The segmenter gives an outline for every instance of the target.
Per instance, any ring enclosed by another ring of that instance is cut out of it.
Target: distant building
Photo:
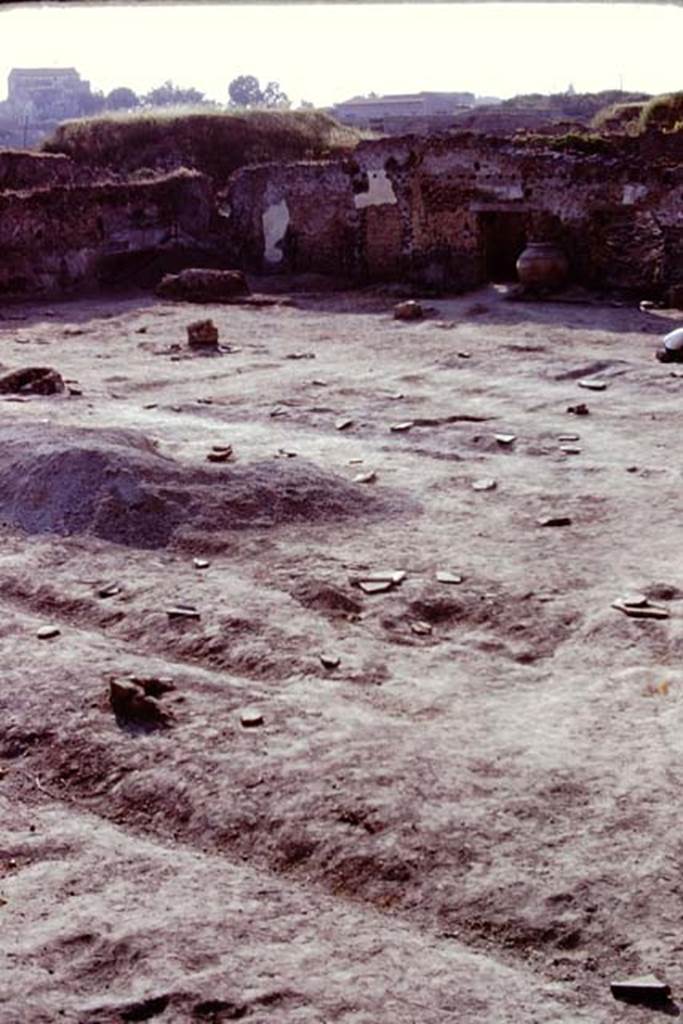
[[[92,96],[89,82],[81,79],[79,74],[74,68],[24,69],[14,68],[10,73],[8,79],[8,98],[5,106],[5,112],[10,112],[17,117],[28,117],[34,120],[45,120],[56,121],[64,118],[75,117],[87,112]]]
[[[373,97],[356,97],[336,105],[331,110],[339,122],[363,128],[382,128],[386,122],[392,122],[398,119],[411,119],[446,118],[462,110],[475,106],[475,95],[468,92],[422,92],[415,94],[402,94]]]

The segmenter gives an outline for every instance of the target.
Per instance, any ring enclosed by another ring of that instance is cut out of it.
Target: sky
[[[564,92],[571,83],[577,92],[620,88],[655,93],[683,89],[681,45],[683,38],[683,6],[621,3],[497,3],[305,4],[242,5],[231,3],[160,5],[65,4],[53,3],[0,6],[0,99],[6,98],[8,74],[12,67],[75,67],[96,91],[127,85],[141,95],[170,78],[179,86],[197,88],[209,98],[225,103],[229,82],[242,73],[278,82],[296,106],[304,99],[322,107],[359,95],[439,90],[462,91],[503,98],[523,92]]]

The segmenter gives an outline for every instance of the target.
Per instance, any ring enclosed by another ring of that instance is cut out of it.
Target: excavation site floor
[[[389,292],[300,294],[278,305],[187,305],[141,296],[4,307],[0,312],[0,370],[51,366],[67,383],[61,394],[0,394],[0,1024],[98,1024],[248,1021],[252,1024],[636,1024],[676,1013],[683,987],[680,806],[683,708],[683,370],[654,360],[659,338],[683,322],[683,314],[616,304],[507,302],[493,286],[457,299],[427,301],[423,320],[399,322]],[[671,986],[672,1000],[658,1008],[614,999],[612,981],[652,973]],[[187,324],[211,317],[222,347],[213,354],[187,348]]]

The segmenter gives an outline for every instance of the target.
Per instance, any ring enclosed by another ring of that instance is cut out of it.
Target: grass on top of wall
[[[203,107],[171,107],[109,113],[62,123],[41,147],[44,152],[65,154],[81,164],[128,173],[141,169],[167,170],[179,166],[193,167],[222,182],[236,169],[244,165],[265,162],[321,159],[352,150],[360,140],[359,133],[338,123],[327,113],[315,110],[295,111],[258,109],[233,112]]]

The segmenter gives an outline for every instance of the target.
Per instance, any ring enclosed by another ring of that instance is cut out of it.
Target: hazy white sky
[[[262,81],[277,79],[296,105],[304,99],[326,106],[358,94],[436,90],[464,90],[503,97],[517,93],[564,91],[571,81],[577,91],[594,91],[620,87],[654,93],[682,89],[683,7],[630,4],[384,4],[243,6],[229,3],[168,6],[45,3],[41,5],[0,6],[0,99],[5,99],[7,75],[12,67],[73,66],[99,91],[125,84],[142,94],[170,77],[178,85],[196,87],[215,100],[226,101],[228,83],[239,74],[254,74]]]

